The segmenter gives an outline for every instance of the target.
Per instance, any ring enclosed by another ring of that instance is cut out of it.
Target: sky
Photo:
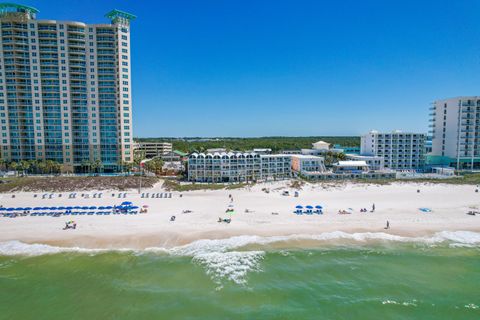
[[[131,26],[132,82],[134,137],[231,137],[359,135],[373,129],[384,131],[399,130],[428,132],[428,109],[431,102],[438,99],[463,95],[480,95],[480,27],[479,23],[480,1],[424,0],[346,0],[340,1],[302,0],[104,0],[21,0],[21,4],[34,6],[39,10],[38,19],[74,20],[89,23],[107,23],[104,14],[115,8],[135,14],[137,18]]]

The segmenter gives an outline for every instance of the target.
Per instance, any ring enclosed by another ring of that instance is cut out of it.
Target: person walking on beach
[[[389,229],[390,228],[389,223],[389,221],[387,220],[385,229]]]
[[[373,203],[371,212],[375,212],[375,203],[374,205]]]

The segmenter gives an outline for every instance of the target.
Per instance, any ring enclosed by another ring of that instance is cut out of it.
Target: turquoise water
[[[153,248],[142,251],[90,251],[66,250],[43,246],[31,246],[18,243],[3,243],[0,247],[0,319],[380,319],[480,319],[480,251],[477,242],[468,244],[445,240],[428,242],[380,240],[376,241],[298,242],[259,241],[255,239],[237,244],[205,241],[172,250]]]

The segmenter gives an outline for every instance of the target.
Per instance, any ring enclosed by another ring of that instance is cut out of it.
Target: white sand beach
[[[103,198],[82,198],[79,191],[76,199],[68,199],[68,192],[59,197],[56,193],[52,199],[42,199],[41,194],[34,198],[34,193],[16,193],[14,198],[9,194],[0,194],[0,203],[5,207],[66,206],[85,206],[118,205],[123,201],[130,201],[139,206],[149,205],[148,213],[133,215],[37,217],[31,216],[12,218],[0,217],[0,241],[16,240],[28,243],[41,243],[53,245],[93,248],[144,248],[153,246],[170,247],[185,244],[200,239],[217,239],[240,235],[283,236],[298,234],[314,235],[332,231],[355,232],[381,232],[405,236],[425,236],[440,231],[480,231],[480,215],[474,216],[466,215],[467,211],[480,207],[480,193],[475,192],[476,186],[463,185],[396,183],[389,185],[374,185],[347,183],[337,185],[305,184],[299,192],[299,197],[293,197],[295,189],[289,188],[289,181],[262,184],[235,190],[172,192],[172,198],[142,198],[137,190],[129,190],[125,199],[111,196],[118,191],[103,192]],[[323,205],[324,215],[297,215],[292,213],[297,205]],[[78,226],[76,230],[62,230],[67,220],[75,220]],[[153,188],[141,191],[152,193],[166,192],[160,183]],[[352,208],[352,214],[339,215],[337,211]],[[218,223],[218,217],[232,219],[231,223]],[[231,203],[236,213],[230,214],[224,212]],[[421,212],[418,208],[430,208],[433,212]],[[284,190],[290,190],[290,196],[281,195]],[[360,208],[368,208],[368,213],[361,213]],[[387,219],[391,229],[384,230]],[[175,222],[169,221],[172,215],[176,216]],[[376,208],[375,212],[370,212],[373,203]],[[270,193],[263,192],[262,188],[268,188]],[[191,213],[181,213],[190,209]],[[229,195],[233,197],[232,203]]]

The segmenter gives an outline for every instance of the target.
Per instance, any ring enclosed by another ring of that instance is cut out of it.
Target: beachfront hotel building
[[[194,153],[189,155],[187,162],[188,180],[194,182],[220,183],[225,182],[243,182],[264,180],[283,179],[292,177],[291,160],[290,156],[281,154],[260,154],[252,152],[223,152],[221,153]]]
[[[376,131],[372,131],[361,137],[361,155],[366,156],[370,156],[383,157],[384,162],[383,165],[385,169],[400,170],[412,170],[419,171],[424,170],[425,164],[425,143],[426,135],[421,133],[406,133],[399,131],[394,131],[390,133],[381,133]]]
[[[291,159],[292,169],[295,173],[302,175],[306,177],[320,173],[325,172],[326,170],[323,157],[311,155],[297,154],[295,155],[291,155]]]
[[[480,168],[480,96],[463,96],[459,97],[434,101],[430,108],[430,133],[432,136],[432,150],[428,157],[428,164],[434,166],[448,166],[462,170],[471,170]]]
[[[110,23],[92,24],[70,21],[36,20],[38,9],[10,3],[1,3],[0,11],[0,157],[7,161],[34,160],[52,160],[62,163],[65,171],[79,171],[87,161],[101,161],[104,171],[116,170],[122,162],[133,162],[132,107],[130,46],[130,22],[135,16],[115,9],[106,15]]]

